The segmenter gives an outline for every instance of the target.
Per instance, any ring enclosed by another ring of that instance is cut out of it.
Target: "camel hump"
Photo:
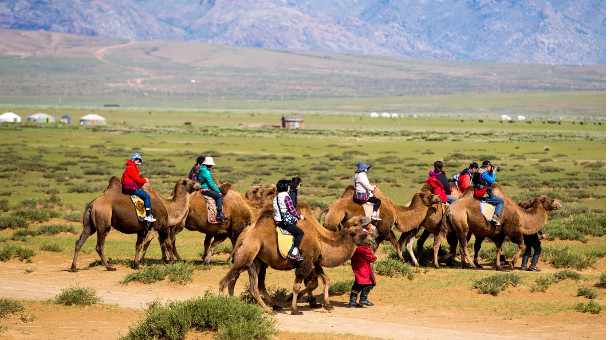
[[[341,197],[341,198],[352,197],[353,197],[354,191],[355,191],[355,187],[352,185],[348,185],[345,189]]]
[[[432,186],[428,183],[427,182],[421,187],[420,191],[428,191],[433,192],[433,190]]]
[[[223,196],[225,196],[229,190],[234,189],[232,184],[230,183],[223,183],[223,184],[219,186],[220,191]]]
[[[106,191],[111,190],[122,190],[122,187],[119,178],[115,176],[112,176],[109,181],[108,184]]]

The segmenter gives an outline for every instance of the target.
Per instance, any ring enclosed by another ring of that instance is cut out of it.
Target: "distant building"
[[[517,115],[517,120],[522,121],[526,120],[525,119],[525,116],[519,115],[518,117]]]
[[[0,123],[8,122],[11,123],[21,123],[22,120],[21,117],[12,112],[5,112],[4,114],[0,115]]]
[[[411,114],[410,117],[413,118],[418,118],[418,115],[416,114]]]
[[[510,116],[506,115],[501,115],[500,118],[500,120],[507,120],[509,121],[513,119]]]
[[[290,116],[283,116],[282,118],[282,122],[281,124],[282,128],[303,129],[304,127],[304,120],[302,116],[300,115],[292,115]]]
[[[38,113],[34,114],[29,114],[27,120],[28,121],[42,123],[55,123],[55,117],[45,113]]]
[[[391,116],[391,118],[398,118],[399,117],[397,113],[392,113]]]
[[[371,112],[370,115],[371,118],[378,118],[379,116],[379,114],[375,112]]]
[[[385,112],[381,114],[381,117],[386,118],[390,118],[391,116],[389,113]]]
[[[80,118],[80,125],[106,125],[106,119],[103,117],[96,114],[89,114]]]

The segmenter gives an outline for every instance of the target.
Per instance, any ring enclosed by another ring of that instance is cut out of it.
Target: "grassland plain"
[[[80,228],[79,215],[88,202],[101,194],[110,176],[120,176],[131,152],[140,152],[144,158],[141,170],[161,192],[169,194],[175,179],[186,175],[196,156],[201,154],[215,157],[215,175],[220,182],[231,182],[242,193],[253,184],[273,185],[278,179],[299,175],[304,181],[300,198],[318,211],[335,200],[349,183],[357,161],[362,160],[373,165],[370,177],[395,203],[406,204],[427,178],[427,172],[435,160],[444,160],[449,175],[457,173],[472,161],[488,159],[504,170],[497,175],[500,185],[516,202],[545,193],[560,199],[564,205],[563,209],[550,214],[546,229],[552,240],[543,241],[543,268],[548,274],[564,268],[580,271],[581,281],[565,280],[554,284],[544,292],[532,292],[531,287],[536,285],[535,274],[518,272],[522,282],[494,297],[477,293],[472,282],[489,275],[489,271],[460,270],[448,267],[438,270],[424,268],[415,270],[412,280],[405,277],[381,277],[373,293],[381,313],[397,323],[396,312],[420,316],[423,324],[436,325],[435,314],[467,326],[467,321],[460,311],[490,316],[503,326],[511,328],[534,320],[558,324],[558,330],[574,338],[604,334],[603,315],[584,314],[574,309],[574,305],[586,299],[576,295],[580,286],[593,289],[605,271],[606,244],[605,227],[600,229],[606,214],[605,127],[591,124],[501,124],[495,121],[482,124],[471,118],[461,122],[455,119],[379,120],[338,115],[307,117],[307,130],[295,131],[258,127],[248,128],[247,124],[267,124],[279,121],[280,114],[209,113],[116,110],[108,112],[109,126],[89,127],[54,125],[0,125],[0,236],[3,250],[14,258],[0,266],[18,266],[24,278],[43,270],[43,263],[64,263],[68,269]],[[196,269],[194,281],[188,285],[198,290],[215,289],[220,278],[226,273],[225,255],[214,256],[212,268]],[[134,237],[113,231],[106,241],[106,254],[114,259],[127,260],[133,256]],[[184,259],[199,260],[203,235],[185,231],[177,236],[178,250]],[[83,245],[80,268],[98,259],[93,236]],[[271,271],[268,276],[272,287],[289,288],[292,273]],[[327,270],[334,283],[353,279],[349,265]],[[157,263],[160,256],[159,247],[151,246],[148,265]],[[176,284],[163,281],[150,285],[171,289]],[[596,300],[605,306],[605,289],[594,289],[600,293]],[[80,273],[79,279],[101,270],[101,266]],[[379,253],[381,260],[392,256],[385,246]],[[342,302],[335,307],[344,307],[344,295],[334,298]],[[483,252],[491,252],[492,245],[485,242]],[[509,257],[515,249],[508,244],[505,250]],[[193,120],[195,125],[183,126],[185,120]],[[49,279],[58,277],[67,273],[49,274]],[[134,271],[124,268],[119,271],[125,275]],[[115,289],[121,289],[120,279],[116,279]],[[242,289],[246,281],[242,278],[237,285]],[[142,284],[130,283],[130,287],[143,288]],[[89,113],[73,110],[74,115]]]

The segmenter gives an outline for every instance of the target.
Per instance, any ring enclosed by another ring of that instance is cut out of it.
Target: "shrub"
[[[0,261],[7,261],[11,259],[13,255],[14,250],[14,246],[10,245],[5,245],[1,248],[0,249]]]
[[[559,282],[560,280],[553,275],[543,275],[545,276],[540,276],[536,277],[535,282],[535,286],[532,286],[531,291],[534,292],[545,292],[551,285]]]
[[[0,298],[0,318],[3,318],[10,314],[20,312],[24,310],[24,306],[18,301],[6,298]]]
[[[571,279],[576,281],[581,279],[581,275],[579,273],[569,270],[562,270],[553,274],[553,276],[559,280]]]
[[[123,279],[122,283],[126,284],[132,281],[136,281],[144,283],[152,283],[163,280],[168,277],[171,282],[175,282],[180,284],[184,284],[192,281],[192,278],[195,268],[192,263],[184,262],[179,263],[175,263],[163,266],[159,265],[154,265],[140,269],[133,273],[129,274]]]
[[[603,306],[597,303],[593,300],[591,300],[587,303],[580,302],[576,304],[575,308],[576,310],[584,313],[599,314],[604,308]]]
[[[58,213],[52,210],[34,209],[20,209],[12,213],[13,216],[18,216],[26,219],[30,221],[46,222],[52,217],[57,217]]]
[[[515,274],[497,274],[486,277],[474,282],[473,287],[477,289],[480,293],[485,294],[490,294],[496,296],[502,291],[506,289],[510,285],[515,286],[521,283],[521,278]]]
[[[39,235],[54,235],[58,234],[62,232],[66,232],[74,234],[76,234],[76,232],[73,226],[65,224],[48,224],[44,225],[41,225],[38,230]]]
[[[404,263],[400,262],[402,261],[391,259],[376,261],[375,270],[379,275],[392,277],[399,276],[406,276],[409,280],[413,280],[414,276],[409,264]]]
[[[33,237],[38,235],[38,232],[34,230],[24,229],[20,230],[15,231],[11,237],[11,240],[17,241],[21,241],[25,242],[27,238],[27,236],[31,236]]]
[[[14,252],[16,257],[21,261],[24,261],[31,262],[31,257],[35,256],[35,251],[29,248],[17,247]]]
[[[597,237],[606,235],[605,224],[606,214],[582,213],[583,214],[574,213],[566,219],[556,220],[552,220],[547,223],[545,227],[545,232],[550,240],[557,238],[563,240],[579,240],[585,242],[587,240],[586,236],[592,236]]]
[[[5,212],[10,210],[10,205],[8,200],[6,199],[1,199],[0,202],[0,211],[4,211]]]
[[[128,267],[132,266],[132,260],[126,259],[116,260],[112,258],[107,258],[108,263],[112,266],[115,265],[122,265]],[[104,265],[102,260],[100,259],[101,260],[96,260],[92,262],[88,265],[88,268],[90,268]]]
[[[549,247],[543,254],[545,261],[552,264],[557,268],[572,268],[580,270],[590,267],[593,267],[598,257],[601,257],[605,254],[590,253],[586,254],[582,254],[571,252],[567,246],[561,248]]]
[[[597,297],[598,295],[598,293],[594,290],[592,288],[584,287],[579,287],[577,292],[577,296],[583,296],[589,299],[593,299]]]
[[[329,294],[332,295],[342,295],[346,293],[351,291],[351,288],[353,284],[353,280],[346,280],[337,282],[331,284],[329,288]]]
[[[83,214],[79,212],[64,212],[62,216],[62,218],[68,221],[73,222],[81,222],[82,220]]]
[[[6,229],[8,228],[13,229],[22,228],[26,228],[30,225],[29,224],[25,218],[21,216],[9,215],[1,215],[0,218],[0,230]]]
[[[256,305],[249,305],[235,297],[223,296],[215,296],[207,291],[204,297],[180,302],[172,302],[163,307],[158,303],[150,306],[146,312],[144,319],[129,332],[123,339],[184,339],[191,328],[196,328],[202,330],[218,331],[218,339],[271,339],[273,334],[275,334],[274,319],[264,313],[262,309]]]
[[[596,287],[601,288],[606,288],[606,272],[602,272],[604,273],[600,274],[599,282],[595,284]]]
[[[34,199],[27,199],[19,202],[16,206],[16,208],[21,208],[36,209],[38,201]]]
[[[93,288],[74,286],[62,289],[61,293],[55,297],[54,302],[58,304],[63,304],[68,306],[75,305],[82,306],[95,304],[101,301],[101,298],[97,296],[96,292]]]
[[[61,246],[60,246],[56,243],[45,243],[40,246],[39,249],[43,251],[56,252],[61,252],[62,250]]]

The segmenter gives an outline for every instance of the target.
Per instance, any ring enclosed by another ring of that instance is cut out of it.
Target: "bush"
[[[353,284],[353,280],[346,280],[337,282],[331,284],[329,288],[329,294],[332,295],[342,295],[346,293],[351,291],[351,288]]]
[[[122,339],[184,339],[191,328],[196,328],[201,330],[218,331],[217,338],[222,339],[271,339],[276,332],[274,326],[275,320],[264,313],[262,309],[256,305],[249,305],[235,297],[223,296],[215,296],[207,291],[204,297],[180,302],[172,302],[164,306],[153,304],[149,307],[143,320],[137,326],[130,328],[130,332]]]
[[[500,292],[505,290],[509,285],[515,286],[521,283],[521,278],[515,274],[497,274],[486,277],[474,282],[473,287],[479,290],[480,293],[485,294],[490,294],[496,297]]]
[[[402,276],[406,276],[409,280],[413,280],[414,276],[409,264],[403,263],[401,261],[392,259],[377,261],[375,265],[375,270],[379,275],[391,277]]]
[[[16,208],[21,208],[36,209],[38,201],[34,199],[27,199],[19,202],[16,206]]]
[[[536,277],[535,282],[535,286],[532,286],[531,291],[534,292],[545,292],[551,285],[559,282],[560,280],[553,275],[543,275],[545,276],[540,276]]]
[[[34,230],[24,229],[21,230],[19,230],[15,231],[11,237],[11,240],[17,241],[21,241],[25,242],[28,235],[33,237],[38,235],[38,232]]]
[[[61,252],[62,250],[61,246],[60,246],[56,243],[45,243],[40,246],[39,249],[43,251],[56,252]]]
[[[6,298],[0,298],[0,318],[3,318],[10,314],[20,312],[24,310],[24,306],[18,301]]]
[[[192,281],[192,278],[195,268],[192,263],[184,262],[160,266],[162,265],[154,265],[146,267],[128,275],[123,279],[122,283],[126,284],[132,281],[136,281],[144,283],[152,283],[163,280],[168,277],[171,282],[175,282],[181,284],[185,284]]]
[[[583,213],[585,214],[573,214],[566,219],[548,221],[545,227],[545,232],[550,240],[557,238],[563,240],[579,240],[585,242],[587,241],[586,235],[587,236],[597,237],[606,235],[605,222],[606,218],[605,214]]]
[[[583,296],[587,298],[588,299],[593,299],[597,297],[598,295],[598,293],[594,290],[592,288],[584,287],[579,287],[577,292],[577,296]]]
[[[73,226],[65,224],[47,224],[45,225],[41,225],[38,230],[38,234],[43,235],[54,235],[58,234],[62,232],[66,232],[74,234],[76,234],[76,231],[75,231]]]
[[[13,216],[18,216],[26,219],[32,221],[44,222],[48,221],[52,217],[57,217],[58,213],[52,210],[34,209],[20,209],[12,213]]]
[[[1,215],[0,218],[0,230],[3,230],[8,228],[13,229],[22,228],[26,228],[30,225],[29,224],[25,218],[20,216],[10,215]]]
[[[545,261],[553,265],[557,268],[573,268],[578,270],[582,270],[589,267],[593,267],[598,257],[602,257],[605,255],[594,253],[582,254],[571,252],[567,246],[560,248],[552,247],[548,247],[543,254]]]
[[[5,212],[10,210],[10,205],[8,200],[6,199],[1,199],[0,202],[0,211],[4,211]]]
[[[68,221],[73,222],[81,222],[83,217],[83,213],[79,212],[65,212],[62,214],[62,218]]]
[[[31,257],[35,256],[35,252],[30,248],[18,247],[6,244],[0,249],[0,261],[7,261],[15,257],[19,258],[20,261],[24,261],[31,262]]]
[[[575,308],[576,310],[584,313],[599,314],[604,308],[603,306],[597,303],[593,300],[591,300],[587,303],[580,302],[576,304]]]
[[[58,304],[63,304],[68,306],[75,305],[82,306],[95,304],[101,301],[101,298],[96,295],[96,291],[92,288],[75,286],[71,287],[62,289],[62,293],[55,297],[54,302]]]
[[[600,274],[599,282],[595,284],[596,287],[601,288],[606,288],[606,272],[602,272],[604,273]]]
[[[562,270],[553,274],[553,276],[559,280],[571,279],[576,281],[581,279],[581,275],[579,273],[569,270]]]

